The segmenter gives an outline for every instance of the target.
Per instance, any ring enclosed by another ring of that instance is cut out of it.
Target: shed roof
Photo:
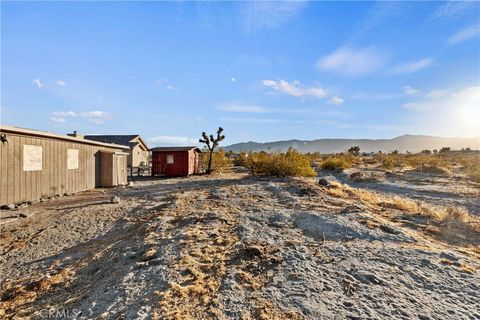
[[[185,147],[156,147],[149,150],[155,152],[155,151],[160,152],[166,152],[183,151],[188,151],[193,149],[198,152],[202,152],[201,151],[198,147],[192,146],[189,146]]]
[[[123,145],[129,145],[130,141],[134,139],[140,135],[85,135],[84,138],[90,140],[91,140],[108,143],[113,143]]]
[[[57,134],[45,131],[15,127],[16,126],[4,125],[0,125],[0,133],[8,133],[29,135],[33,136],[63,140],[86,144],[95,145],[113,148],[120,149],[130,149],[130,145],[124,145],[112,143],[107,143],[75,137],[64,135]]]

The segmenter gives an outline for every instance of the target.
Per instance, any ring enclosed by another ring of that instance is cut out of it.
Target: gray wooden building
[[[129,146],[94,141],[80,138],[40,131],[4,125],[0,125],[0,205],[30,201],[53,195],[83,191],[99,187],[108,187],[127,183],[127,153],[123,152]]]

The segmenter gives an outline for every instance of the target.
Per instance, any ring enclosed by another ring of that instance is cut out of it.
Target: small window
[[[167,155],[166,162],[168,164],[173,164],[174,162],[174,155]]]

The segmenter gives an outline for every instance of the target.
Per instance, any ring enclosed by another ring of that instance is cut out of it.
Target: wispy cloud
[[[446,1],[445,3],[437,7],[431,16],[431,20],[440,19],[451,19],[460,17],[467,13],[471,7],[475,5],[475,1]]]
[[[398,98],[400,96],[396,93],[382,93],[362,92],[356,92],[358,93],[354,93],[351,97],[351,99],[356,100],[389,100]]]
[[[171,90],[175,90],[175,88],[174,86],[170,84],[168,80],[164,78],[162,78],[154,81],[155,85],[158,86],[162,87],[166,90],[171,91]]]
[[[420,60],[394,66],[390,69],[390,73],[395,74],[404,74],[413,73],[421,70],[426,68],[432,64],[433,60],[429,58],[425,58]]]
[[[50,120],[56,123],[65,123],[67,120],[67,118],[73,118],[78,117],[86,119],[90,123],[97,125],[103,124],[105,120],[111,118],[110,114],[103,111],[89,111],[85,112],[65,111],[58,111],[52,113]]]
[[[329,99],[328,103],[331,104],[336,105],[340,105],[344,103],[344,99],[341,98],[337,96],[333,96]]]
[[[386,58],[385,53],[373,46],[361,48],[358,48],[343,46],[331,53],[319,59],[316,65],[317,69],[324,71],[336,72],[348,76],[362,76],[374,72],[384,65]]]
[[[50,119],[52,121],[56,123],[65,123],[66,121],[66,119],[64,118],[52,116]]]
[[[57,80],[56,83],[58,86],[64,87],[66,86],[66,82],[62,80]]]
[[[288,82],[284,80],[262,80],[261,82],[264,86],[274,90],[275,91],[283,93],[289,95],[297,97],[306,98],[325,98],[327,95],[324,89],[317,87],[306,87],[302,85],[299,81]]]
[[[243,4],[242,15],[242,19],[244,26],[246,32],[252,32],[263,29],[273,29],[285,23],[299,14],[306,5],[306,1],[248,1]]]
[[[226,117],[219,117],[218,120],[221,121],[225,122],[242,123],[277,123],[282,121],[280,119],[272,118],[246,118]]]
[[[263,113],[267,112],[267,109],[263,107],[255,105],[244,104],[238,103],[226,103],[216,108],[218,109],[218,110],[231,112],[248,113]]]
[[[103,124],[105,120],[110,119],[111,115],[103,111],[89,111],[87,112],[83,112],[79,113],[80,117],[82,117],[86,119],[91,123],[97,125]]]
[[[43,84],[40,79],[37,78],[33,80],[34,86],[35,84],[38,88],[42,88],[43,86]]]
[[[359,38],[364,35],[369,31],[381,25],[389,20],[396,18],[402,14],[404,10],[405,4],[401,2],[397,1],[379,1],[375,2],[367,12],[363,20],[357,25],[356,29],[353,33],[352,39]]]
[[[198,139],[191,138],[182,136],[172,136],[163,135],[159,136],[155,136],[149,138],[146,140],[158,146],[187,146],[194,145],[192,146],[198,145]]]
[[[465,28],[452,35],[448,40],[448,45],[453,45],[469,40],[480,36],[480,24],[476,24]]]
[[[420,92],[419,90],[414,88],[410,86],[404,86],[402,88],[405,94],[409,96],[416,96],[420,94]]]
[[[270,108],[253,104],[244,103],[238,102],[227,102],[225,103],[221,103],[216,109],[221,111],[239,113],[273,113],[296,114],[300,114],[314,111],[314,109],[294,108]]]

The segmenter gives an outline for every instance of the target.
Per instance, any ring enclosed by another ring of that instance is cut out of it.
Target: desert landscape
[[[162,1],[5,1],[0,1],[0,319],[155,320],[480,320],[480,10],[480,1],[310,1],[304,0]]]
[[[452,173],[434,173],[409,170],[387,170],[367,159],[344,170],[317,169],[317,177],[276,177],[252,174],[248,167],[228,167],[213,174],[169,179],[140,178],[130,186],[98,190],[47,199],[15,210],[3,212],[1,230],[2,271],[7,280],[2,283],[0,310],[2,317],[12,319],[41,317],[49,313],[84,319],[203,319],[207,318],[276,319],[388,319],[479,319],[480,250],[479,183],[471,181],[460,166]]]

